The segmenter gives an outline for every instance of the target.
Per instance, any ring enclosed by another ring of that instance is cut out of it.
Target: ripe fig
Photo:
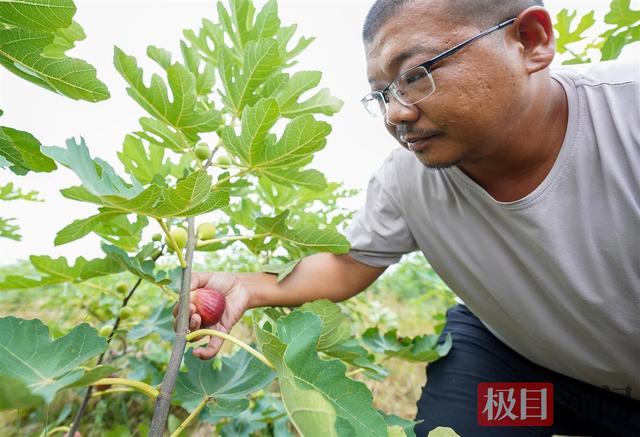
[[[225,309],[226,303],[224,295],[218,291],[204,288],[196,289],[192,301],[196,307],[196,311],[201,317],[203,327],[207,327],[218,323],[222,316]]]
[[[197,235],[198,239],[203,240],[207,240],[215,238],[216,232],[216,226],[212,223],[202,223],[198,225],[197,231]]]
[[[201,142],[196,146],[195,151],[196,157],[201,160],[204,160],[209,158],[211,152],[207,144]]]

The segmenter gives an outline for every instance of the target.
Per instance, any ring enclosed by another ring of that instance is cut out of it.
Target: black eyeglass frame
[[[387,91],[390,91],[398,101],[404,105],[408,105],[417,103],[430,95],[430,94],[415,102],[408,104],[403,103],[401,98],[394,91],[392,87],[404,74],[416,68],[424,67],[430,77],[431,75],[430,68],[438,62],[456,53],[470,43],[480,38],[505,27],[515,22],[518,17],[513,17],[474,36],[422,63],[414,66],[408,69],[399,75],[382,90],[369,93],[362,98],[361,102],[370,114],[372,115],[366,105],[365,100],[369,97],[377,94],[381,94],[385,105],[385,115],[387,111],[387,105],[390,101],[386,95]]]

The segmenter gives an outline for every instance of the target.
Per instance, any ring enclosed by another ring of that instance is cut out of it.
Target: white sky
[[[125,83],[112,65],[113,44],[117,45],[129,54],[135,55],[142,67],[150,65],[145,53],[147,45],[157,45],[178,54],[178,43],[184,28],[199,29],[202,16],[215,20],[215,2],[211,0],[120,0],[102,1],[76,0],[78,12],[75,18],[84,28],[88,38],[69,54],[85,59],[97,68],[99,78],[107,84],[112,96],[109,100],[96,104],[74,101],[57,95],[21,80],[0,67],[0,107],[5,113],[0,124],[31,132],[44,144],[63,146],[66,138],[84,136],[92,154],[108,161],[119,171],[123,169],[116,155],[126,134],[139,128],[138,119],[144,111],[126,95]],[[344,182],[348,188],[365,188],[369,178],[397,143],[389,136],[381,122],[370,118],[359,105],[359,98],[368,91],[365,70],[365,61],[360,38],[361,25],[372,0],[279,0],[279,12],[283,24],[299,23],[296,35],[313,36],[317,39],[298,59],[300,63],[294,68],[324,71],[321,86],[330,88],[333,94],[345,102],[343,110],[330,120],[333,130],[326,148],[318,154],[312,165],[326,174],[329,179]],[[0,202],[0,217],[16,217],[24,239],[20,243],[0,237],[0,264],[8,264],[32,254],[48,254],[55,257],[64,256],[73,261],[78,255],[89,259],[101,255],[97,236],[91,234],[80,240],[57,247],[52,246],[57,232],[75,219],[84,218],[97,212],[96,206],[63,198],[59,189],[80,183],[75,174],[61,166],[56,172],[47,174],[30,173],[27,177],[18,177],[5,170],[0,170],[0,185],[12,181],[25,191],[37,190],[46,203],[37,203],[21,201]],[[600,22],[608,9],[609,0],[565,0],[546,3],[554,16],[562,8],[577,9],[580,15],[594,9]],[[640,56],[640,44],[634,44],[623,52],[622,57]],[[352,207],[356,209],[362,200],[362,195],[354,200]],[[632,7],[640,9],[640,0],[632,0]]]

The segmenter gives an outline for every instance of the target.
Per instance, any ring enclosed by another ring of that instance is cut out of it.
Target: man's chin
[[[416,156],[419,161],[423,163],[423,165],[430,169],[441,170],[450,168],[461,164],[464,160],[463,158],[449,159],[440,159],[434,158],[424,154],[416,153]]]

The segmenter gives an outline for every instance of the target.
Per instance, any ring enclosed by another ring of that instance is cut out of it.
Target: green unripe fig
[[[204,160],[209,158],[211,152],[209,148],[206,144],[207,143],[200,143],[196,146],[195,151],[196,157],[201,160]]]
[[[152,237],[152,241],[161,241],[162,239],[162,234],[158,233],[154,233]]]
[[[186,245],[188,237],[187,230],[178,226],[170,231],[171,238],[176,242],[177,248],[173,248],[179,250],[183,249]],[[172,247],[171,241],[168,239],[166,239],[166,242],[169,247]]]
[[[216,232],[216,228],[214,224],[206,222],[207,223],[202,223],[198,225],[197,231],[197,235],[198,239],[203,240],[207,240],[215,238]]]
[[[132,309],[128,307],[122,307],[119,312],[119,316],[121,320],[125,320],[129,318],[130,318],[133,313]]]
[[[227,156],[222,155],[218,157],[215,162],[218,165],[223,166],[227,166],[231,165],[231,161],[229,157]]]
[[[112,327],[107,325],[103,326],[99,329],[99,335],[103,337],[109,337],[112,331]]]
[[[118,282],[116,286],[116,290],[120,293],[123,294],[127,292],[129,288],[128,284],[125,282]]]

